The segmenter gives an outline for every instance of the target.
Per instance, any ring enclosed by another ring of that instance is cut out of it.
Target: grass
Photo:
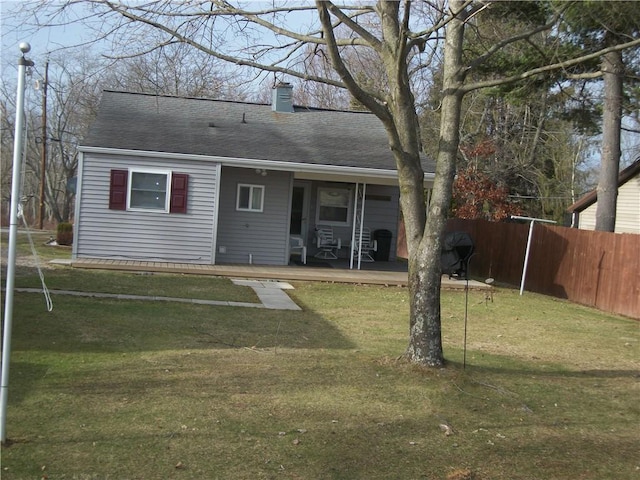
[[[640,408],[638,404],[638,358],[640,337],[637,322],[546,297],[498,288],[492,302],[479,292],[470,292],[467,329],[467,366],[462,369],[465,293],[444,292],[442,301],[444,346],[449,365],[441,370],[421,369],[397,359],[407,345],[407,289],[296,282],[291,295],[304,311],[296,312],[54,296],[54,312],[46,313],[36,294],[16,293],[7,432],[10,444],[2,450],[2,479],[393,479],[637,479],[640,472],[637,449]],[[116,273],[88,272],[81,284],[110,285],[121,281]],[[173,297],[187,293],[186,281],[206,284],[209,278],[169,276]],[[47,271],[48,283],[71,282],[66,268]],[[147,276],[131,276],[130,294],[144,293]]]
[[[186,275],[181,276],[160,274],[93,271],[54,267],[56,275],[47,275],[46,285],[51,290],[72,290],[84,292],[95,292],[115,294],[129,294],[135,291],[140,295],[236,302],[260,302],[252,288],[234,285],[229,279],[214,277],[201,277]],[[29,234],[37,252],[40,266],[50,269],[49,261],[55,259],[71,259],[71,248],[64,246],[45,246],[50,237],[55,237],[55,232],[37,231]],[[18,265],[16,269],[15,287],[20,288],[41,288],[41,280],[35,268]],[[31,260],[31,264],[35,264],[28,235],[20,231],[18,236],[17,249],[17,257]],[[8,234],[3,231],[2,238],[3,247],[7,245]]]
[[[201,278],[191,275],[175,275],[156,273],[142,273],[93,271],[64,268],[57,270],[55,275],[50,275],[46,281],[47,287],[51,290],[72,290],[84,292],[95,292],[117,294],[130,294],[134,291],[141,295],[178,298],[192,298],[206,300],[245,302],[258,302],[257,296],[251,288],[234,285],[229,279],[217,277],[205,277]],[[31,269],[21,269],[16,278],[16,288],[41,288],[41,282],[39,276]],[[177,283],[181,284],[179,288],[175,287]]]

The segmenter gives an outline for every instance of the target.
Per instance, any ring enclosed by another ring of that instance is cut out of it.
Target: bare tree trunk
[[[441,272],[440,258],[442,236],[444,232],[452,193],[452,187],[459,144],[459,133],[463,93],[461,88],[464,76],[461,56],[464,30],[464,19],[460,16],[455,18],[448,24],[445,44],[443,94],[438,153],[434,185],[426,223],[421,241],[415,246],[408,237],[409,257],[409,284],[411,307],[409,344],[405,355],[411,362],[434,367],[442,366],[445,364],[441,339],[441,308],[440,304]],[[456,0],[449,3],[453,13],[462,11],[463,2]]]
[[[619,164],[621,153],[621,126],[623,83],[622,76],[624,69],[621,51],[608,52],[603,56],[602,69],[604,76],[604,101],[601,166],[597,190],[596,230],[613,232],[615,228]]]

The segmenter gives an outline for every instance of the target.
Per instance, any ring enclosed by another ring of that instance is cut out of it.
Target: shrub
[[[72,245],[73,241],[73,226],[71,223],[63,222],[58,224],[57,229],[57,233],[56,240],[59,245]]]

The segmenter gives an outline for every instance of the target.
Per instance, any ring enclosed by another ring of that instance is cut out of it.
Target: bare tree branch
[[[320,20],[323,27],[326,43],[330,58],[333,66],[345,85],[356,99],[368,108],[380,118],[390,118],[389,113],[381,98],[366,92],[353,77],[342,60],[334,34],[328,10],[328,2],[321,0],[317,0],[316,3]]]
[[[108,1],[101,1],[100,3],[107,5],[115,12],[132,21],[142,23],[164,32],[172,37],[201,51],[221,60],[237,65],[250,67],[265,71],[281,73],[306,80],[315,81],[332,85],[341,88],[345,88],[344,84],[329,78],[314,76],[285,67],[271,64],[271,65],[229,55],[207,47],[182,34],[174,29],[161,23],[133,13],[130,11]]]

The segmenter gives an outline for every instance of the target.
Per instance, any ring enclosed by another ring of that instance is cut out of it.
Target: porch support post
[[[362,240],[362,236],[364,220],[365,205],[366,191],[366,183],[362,183],[362,188],[361,209],[360,218],[359,232],[358,245],[358,253],[359,251],[358,260],[358,270],[362,269],[361,268],[362,255],[361,254]]]
[[[356,226],[358,219],[358,201],[359,183],[356,183],[356,187],[354,193],[354,200],[353,221],[351,238],[350,247],[350,269],[353,269],[354,256],[355,248],[355,240]]]
[[[362,233],[364,218],[366,190],[366,183],[361,184],[356,182],[356,186],[354,198],[354,217],[351,240],[350,269],[353,269],[356,241],[358,246],[357,251],[361,253]],[[358,260],[357,269],[360,270],[361,266],[361,255],[358,255]],[[360,235],[356,239],[356,232],[359,228]],[[361,200],[359,193],[362,187],[362,193]]]

